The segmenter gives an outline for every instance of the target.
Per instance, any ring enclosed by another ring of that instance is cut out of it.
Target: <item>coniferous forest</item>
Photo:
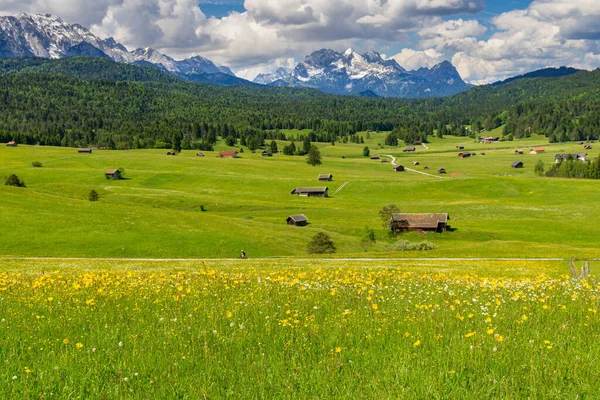
[[[357,131],[390,131],[386,143],[392,145],[425,141],[429,135],[476,135],[483,129],[488,130],[503,126],[505,139],[519,138],[534,133],[546,135],[551,141],[594,140],[600,136],[600,70],[579,73],[565,77],[521,79],[496,87],[481,86],[448,98],[415,100],[334,96],[308,89],[278,88],[247,85],[228,87],[183,82],[154,68],[120,64],[105,59],[73,58],[54,60],[22,58],[0,60],[0,142],[16,140],[20,143],[78,147],[95,145],[118,149],[171,147],[174,138],[181,141],[181,148],[210,150],[219,137],[232,146],[240,144],[255,150],[273,139],[321,142],[334,142],[342,139],[360,143]],[[309,129],[308,136],[286,137],[282,129]]]

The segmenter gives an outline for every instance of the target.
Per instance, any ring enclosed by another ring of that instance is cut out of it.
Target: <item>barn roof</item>
[[[327,179],[332,178],[332,174],[319,174],[318,177],[318,179]]]
[[[323,193],[327,191],[328,191],[328,187],[299,187],[295,189],[295,193]]]
[[[449,218],[447,213],[427,213],[423,214],[413,213],[407,213],[403,214],[392,214],[391,222],[401,222],[405,221],[408,225],[406,227],[416,229],[423,228],[437,228],[440,223],[447,223]]]
[[[111,170],[106,170],[105,174],[112,175],[113,175],[117,172],[119,172],[119,170],[117,169],[109,169]]]
[[[297,215],[292,215],[287,218],[288,220],[290,219],[297,223],[298,222],[306,222],[308,221],[307,217],[303,214],[295,214]]]
[[[513,167],[520,166],[518,165],[523,165],[523,162],[519,161],[514,161],[516,162],[512,162],[511,165]]]
[[[236,151],[223,151],[218,154],[223,155],[231,155],[238,154],[238,152]]]

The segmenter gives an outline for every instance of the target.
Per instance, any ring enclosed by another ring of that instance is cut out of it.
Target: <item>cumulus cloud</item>
[[[399,53],[391,57],[389,57],[399,62],[397,63],[407,70],[416,70],[422,67],[430,68],[438,64],[444,60],[444,54],[434,49],[429,49],[421,51],[405,48]]]

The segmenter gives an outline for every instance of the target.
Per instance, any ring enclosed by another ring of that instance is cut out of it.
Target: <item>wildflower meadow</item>
[[[0,261],[0,399],[63,399],[344,398],[562,398],[595,398],[600,376],[599,282],[594,276],[586,280],[571,280],[564,263],[506,261],[493,264],[475,261],[453,266],[451,262],[353,261],[311,261],[135,262]]]

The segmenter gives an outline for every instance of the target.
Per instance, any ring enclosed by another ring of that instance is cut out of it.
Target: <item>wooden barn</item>
[[[109,170],[106,170],[105,172],[105,176],[107,180],[117,180],[121,179],[121,174],[119,170],[117,169],[113,169]]]
[[[592,149],[592,145],[590,144],[585,144],[584,147],[584,149],[588,150]]]
[[[176,154],[176,152],[174,151],[169,151],[168,150],[167,155],[171,156],[175,156]]]
[[[539,148],[534,148],[530,150],[530,154],[538,154],[543,153],[545,152],[545,148],[537,147]]]
[[[511,164],[512,169],[513,168],[523,168],[524,165],[523,162],[519,161],[516,161]]]
[[[393,168],[394,171],[397,172],[403,172],[405,171],[405,167],[401,165],[395,165]]]
[[[94,151],[90,148],[79,148],[78,151],[78,153],[83,154],[92,154],[92,151]]]
[[[449,227],[448,222],[449,218],[447,213],[439,213],[419,214],[416,213],[412,214],[392,214],[390,225],[391,231],[395,233],[412,231],[431,232],[445,232]]]
[[[456,149],[460,150],[464,150],[464,146],[460,145],[458,145],[457,144]]]
[[[262,151],[261,155],[262,157],[266,157],[271,156],[271,153],[269,151],[265,150],[263,151]]]
[[[380,156],[378,155],[371,155],[370,158],[372,160],[379,160],[380,158]]]
[[[224,151],[219,153],[219,157],[222,158],[238,158],[238,152],[236,151]]]
[[[409,146],[404,148],[403,152],[415,152],[416,150],[417,149],[413,146]]]
[[[515,155],[522,155],[524,152],[521,150],[515,150]]]
[[[10,141],[5,145],[8,147],[18,147],[18,144],[14,141]]]
[[[306,197],[328,197],[328,187],[298,187],[291,191],[291,194],[294,195]]]
[[[199,157],[205,157],[205,153],[203,152],[198,152],[197,155]]]
[[[303,226],[307,225],[308,221],[307,217],[305,215],[301,214],[296,214],[298,215],[292,215],[287,218],[286,221],[288,225],[297,226]]]
[[[439,168],[438,171],[439,174],[446,174],[446,170],[443,168]]]
[[[417,161],[414,161],[413,164],[413,166],[417,166],[421,164]]]
[[[321,181],[333,181],[333,175],[331,174],[319,174],[318,176],[318,180]]]
[[[382,160],[381,158],[381,163],[389,163],[389,160],[387,158],[383,158]]]
[[[462,153],[458,153],[458,157],[461,158],[468,158],[472,155],[471,154],[470,152],[460,152]]]

